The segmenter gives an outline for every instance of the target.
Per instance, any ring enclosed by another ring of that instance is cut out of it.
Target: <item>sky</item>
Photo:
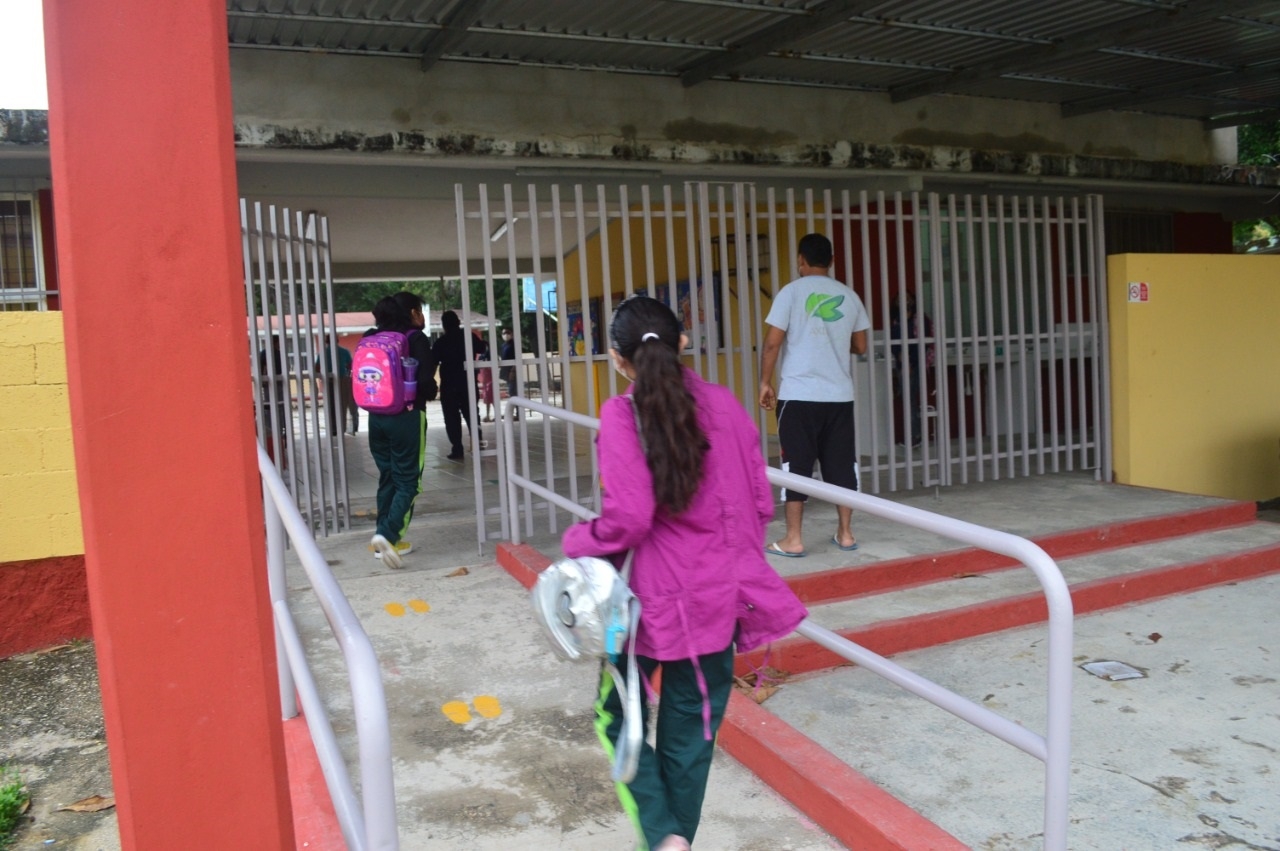
[[[43,46],[42,10],[40,0],[0,0],[0,109],[48,109]]]

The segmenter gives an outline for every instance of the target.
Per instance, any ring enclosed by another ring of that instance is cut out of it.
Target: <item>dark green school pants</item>
[[[370,414],[368,418],[370,452],[379,470],[379,480],[376,497],[377,513],[377,532],[393,544],[401,540],[408,528],[413,512],[414,502],[421,488],[421,478],[425,454],[425,411],[411,410],[395,415]]]
[[[635,777],[630,784],[617,784],[617,793],[626,812],[643,839],[643,848],[653,848],[669,834],[681,835],[692,843],[697,830],[714,750],[714,738],[722,720],[731,689],[734,653],[732,645],[724,650],[697,658],[705,681],[710,710],[710,740],[706,736],[703,712],[705,700],[697,681],[697,672],[691,659],[663,662],[638,655],[636,660],[646,681],[652,679],[655,671],[661,666],[661,692],[656,723],[656,748],[643,744]],[[612,761],[622,722],[622,703],[611,676],[602,668],[600,690],[596,706],[596,729]],[[642,700],[645,730],[648,730],[648,701]],[[619,659],[619,668],[625,678],[628,659]]]

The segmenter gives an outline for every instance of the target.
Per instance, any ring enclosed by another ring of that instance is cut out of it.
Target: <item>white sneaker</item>
[[[406,540],[402,539],[392,546],[396,553],[402,556],[409,554],[414,549],[413,544]],[[381,560],[383,555],[379,552],[374,553],[375,558]]]
[[[374,553],[375,558],[382,560],[387,566],[393,569],[401,568],[404,564],[400,556],[412,550],[412,545],[407,542],[401,542],[394,546],[383,536],[379,534],[374,534],[371,539],[369,547]],[[405,548],[401,549],[400,544],[404,544]]]

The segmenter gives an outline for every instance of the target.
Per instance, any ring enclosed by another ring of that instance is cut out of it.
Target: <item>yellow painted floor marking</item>
[[[411,599],[408,604],[413,611],[417,613],[425,613],[430,611],[430,605],[425,601],[418,599]]]
[[[456,724],[465,724],[470,721],[472,717],[467,704],[461,701],[450,701],[442,706],[442,712],[452,721]]]
[[[384,608],[387,612],[394,617],[403,617],[406,613],[406,608],[401,604],[396,602],[385,604]]]
[[[496,697],[485,695],[474,697],[473,704],[477,712],[483,717],[487,719],[497,718],[502,712],[501,704]]]

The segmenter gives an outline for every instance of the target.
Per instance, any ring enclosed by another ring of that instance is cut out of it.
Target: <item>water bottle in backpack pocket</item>
[[[415,399],[417,361],[409,356],[408,335],[384,330],[364,338],[358,343],[353,357],[352,374],[353,394],[358,407],[374,414],[398,414],[408,409]],[[410,361],[413,367],[411,371],[405,369]]]

